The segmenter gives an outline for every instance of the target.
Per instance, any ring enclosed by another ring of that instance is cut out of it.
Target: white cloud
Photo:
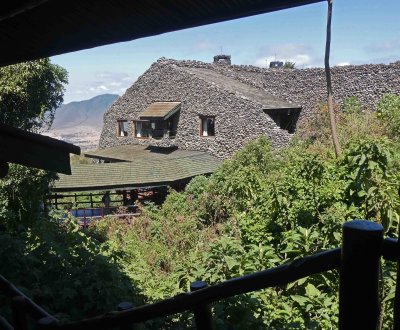
[[[132,85],[135,79],[133,75],[128,74],[119,72],[111,72],[105,71],[107,72],[96,72],[94,80],[89,82],[89,88],[88,88],[91,92],[98,93],[102,93],[106,92],[108,93],[119,94],[123,93],[126,89]]]
[[[202,40],[194,44],[192,48],[197,51],[211,50],[216,48],[216,46],[215,44],[211,42],[206,40]]]
[[[350,65],[350,62],[341,62],[337,63],[337,66],[346,66]]]
[[[273,61],[274,59],[273,57],[269,57],[265,58],[266,57],[262,57],[257,59],[256,59],[254,63],[255,66],[262,67],[267,67],[270,61]]]
[[[390,53],[394,51],[398,51],[400,48],[400,40],[395,39],[397,40],[390,40],[384,41],[377,43],[371,44],[365,47],[365,49],[369,54],[370,52],[377,53]]]
[[[106,71],[102,72],[96,72],[91,80],[84,81],[74,85],[76,90],[69,90],[64,97],[65,103],[67,103],[73,100],[79,100],[88,99],[98,95],[108,93],[122,95],[134,82],[137,76],[120,72],[113,72]]]

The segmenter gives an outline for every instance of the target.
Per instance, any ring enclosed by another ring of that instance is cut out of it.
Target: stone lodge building
[[[99,145],[100,149],[129,144],[137,144],[161,147],[173,147],[181,149],[203,151],[222,159],[230,156],[247,142],[264,135],[268,136],[274,146],[286,145],[295,129],[301,109],[299,105],[271,94],[262,89],[235,78],[229,64],[230,56],[215,56],[214,65],[195,62],[183,62],[161,59],[152,65],[110,108],[104,115],[104,124]]]
[[[153,64],[109,109],[104,116],[104,123],[98,149],[85,155],[100,160],[101,164],[79,165],[72,167],[72,176],[61,176],[54,190],[63,191],[119,189],[149,187],[184,186],[193,176],[213,173],[221,160],[229,157],[248,142],[263,135],[267,136],[275,147],[283,146],[288,143],[299,122],[313,115],[314,109],[327,98],[324,68],[300,69],[264,69],[251,66],[231,65],[230,55],[217,55],[212,64],[194,61],[179,61],[162,58]],[[386,93],[400,94],[400,61],[386,65],[382,64],[336,67],[332,68],[332,73],[335,103],[341,104],[346,97],[356,96],[360,101],[364,110],[374,110],[380,98]]]
[[[203,151],[221,159],[227,158],[249,141],[265,134],[277,148],[288,143],[299,121],[312,115],[317,105],[326,100],[326,88],[324,68],[298,69],[266,69],[250,66],[231,65],[230,55],[219,55],[214,57],[214,64],[195,61],[180,61],[161,58],[150,67],[110,108],[104,115],[104,124],[99,144],[99,149],[129,144],[135,144]],[[384,93],[400,93],[400,62],[387,65],[382,64],[338,67],[332,68],[334,95],[335,102],[341,104],[346,97],[355,96],[361,101],[364,109],[373,109]]]

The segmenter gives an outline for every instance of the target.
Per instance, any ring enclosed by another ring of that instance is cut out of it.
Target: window
[[[135,137],[140,138],[148,138],[150,134],[150,122],[148,121],[135,121]]]
[[[274,109],[264,110],[264,112],[268,114],[274,121],[279,128],[286,130],[290,133],[294,133],[295,131],[297,122],[300,114],[301,108],[294,108],[292,109]]]
[[[120,137],[124,137],[128,136],[128,122],[125,120],[121,120],[117,121],[117,136]]]
[[[201,122],[200,135],[203,136],[215,136],[215,117],[201,117]]]

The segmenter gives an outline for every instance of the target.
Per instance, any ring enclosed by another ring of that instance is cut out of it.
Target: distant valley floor
[[[82,151],[97,149],[101,131],[101,128],[97,128],[90,126],[78,126],[66,128],[52,129],[41,134],[68,142],[81,147]]]

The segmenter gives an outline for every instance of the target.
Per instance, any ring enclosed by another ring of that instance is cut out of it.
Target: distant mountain
[[[119,96],[112,94],[102,94],[91,99],[77,102],[73,102],[63,105],[58,109],[56,110],[54,122],[50,130],[41,133],[48,136],[49,136],[80,146],[84,150],[88,150],[97,148],[98,142],[103,124],[103,116],[105,112]]]
[[[119,96],[112,94],[104,94],[92,98],[88,100],[73,102],[63,105],[58,109],[56,110],[55,117],[51,130],[56,130],[60,129],[71,128],[82,125],[101,129],[103,122],[103,114],[113,103]]]

